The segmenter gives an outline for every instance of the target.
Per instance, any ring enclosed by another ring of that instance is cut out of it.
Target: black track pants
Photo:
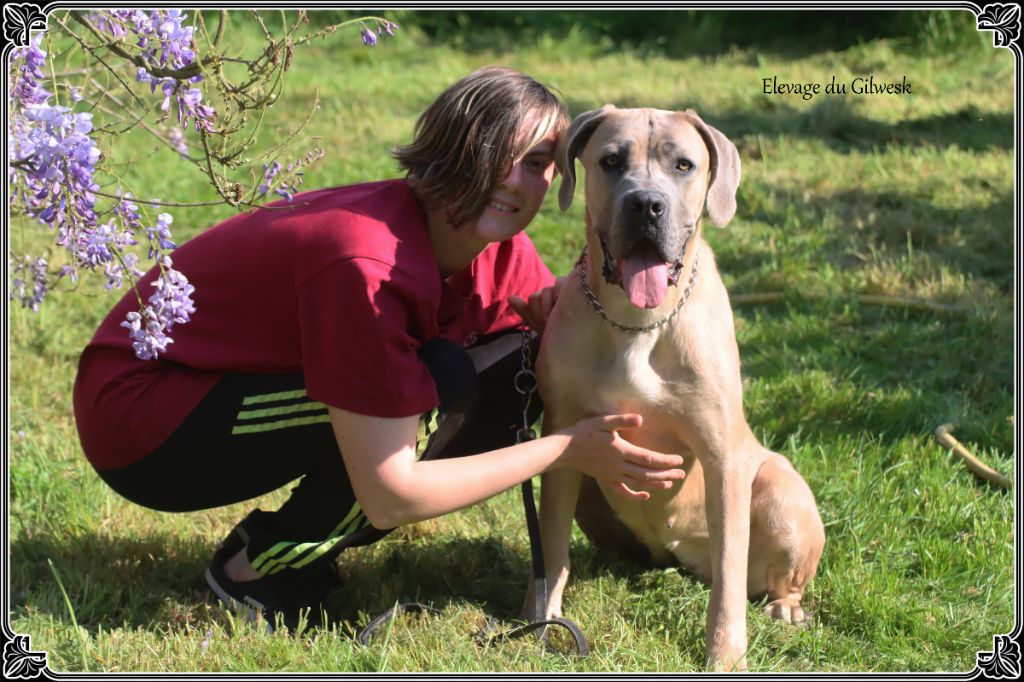
[[[112,488],[127,499],[156,510],[184,512],[226,505],[257,497],[301,478],[288,499],[276,512],[256,512],[247,555],[257,571],[266,575],[287,568],[302,568],[320,560],[332,559],[346,547],[368,544],[384,536],[389,530],[371,527],[356,500],[324,406],[306,397],[302,373],[291,374],[227,374],[210,392],[176,431],[151,454],[125,467],[97,472]],[[511,445],[522,420],[521,401],[512,381],[521,367],[519,332],[496,335],[467,350],[439,337],[422,346],[420,355],[436,383],[440,406],[420,417],[416,456],[427,459],[479,453]],[[535,395],[530,408],[531,423],[541,413],[540,401]],[[537,338],[531,343],[536,358]]]

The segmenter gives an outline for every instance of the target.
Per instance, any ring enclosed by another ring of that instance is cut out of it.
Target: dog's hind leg
[[[752,597],[768,596],[765,612],[774,618],[795,624],[805,624],[811,615],[802,606],[804,590],[816,571],[825,543],[824,529],[811,489],[786,458],[771,452],[758,471],[752,490],[750,552],[748,576],[748,594]]]

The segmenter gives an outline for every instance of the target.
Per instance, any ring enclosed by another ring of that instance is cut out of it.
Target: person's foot
[[[341,584],[333,561],[313,568],[286,569],[272,575],[261,575],[252,568],[246,555],[246,543],[249,535],[244,526],[253,523],[254,511],[234,528],[215,553],[205,573],[206,581],[213,592],[225,605],[245,613],[254,622],[261,611],[269,632],[273,631],[279,622],[294,634],[303,620],[307,627],[318,627],[324,623],[325,615],[323,600],[330,591]]]

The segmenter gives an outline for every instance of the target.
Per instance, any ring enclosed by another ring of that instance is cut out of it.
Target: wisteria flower
[[[178,104],[178,122],[184,127],[188,127],[190,121],[194,120],[194,125],[197,131],[202,130],[209,133],[213,131],[213,122],[216,112],[212,107],[201,103],[203,96],[201,90],[193,88],[185,89],[179,86],[176,91]]]
[[[192,313],[196,310],[190,294],[194,293],[194,286],[190,284],[185,276],[171,267],[171,258],[165,255],[162,260],[163,272],[152,284],[158,290],[149,298],[149,303],[168,332],[173,328],[174,324],[183,324],[189,321]]]
[[[22,257],[15,260],[9,260],[9,266],[14,277],[12,278],[9,299],[19,301],[23,307],[28,308],[34,312],[38,312],[39,307],[48,292],[48,261],[41,257]],[[32,287],[31,292],[27,289],[28,283],[21,273],[26,275]]]
[[[120,289],[123,287],[125,275],[129,276],[135,281],[145,275],[137,266],[139,259],[135,253],[127,252],[122,254],[120,260],[112,260],[105,265],[104,272],[107,278],[106,289]]]
[[[137,357],[143,360],[155,359],[167,351],[167,345],[174,342],[169,334],[175,324],[187,323],[196,309],[191,296],[195,289],[183,274],[173,269],[171,258],[164,255],[160,260],[161,273],[153,283],[156,292],[148,298],[148,303],[139,311],[129,312],[120,326],[128,329],[133,349]]]
[[[86,228],[80,231],[73,250],[79,265],[93,269],[113,261],[118,255],[126,252],[129,247],[137,244],[131,231],[127,229],[119,229],[112,223],[105,223],[94,228]]]
[[[281,163],[275,160],[271,165],[263,164],[264,176],[262,181],[257,190],[258,196],[263,198],[272,188],[275,193],[291,202],[294,194],[298,193],[298,186],[302,184],[304,173],[303,168],[324,157],[325,149],[319,148],[307,153],[304,158],[289,163],[285,169],[284,174],[279,175],[282,169]]]
[[[74,114],[66,107],[35,104],[25,108],[15,128],[17,136],[9,146],[9,161],[20,170],[19,182],[32,197],[28,205],[31,214],[47,224],[58,228],[58,243],[67,244],[70,228],[96,225],[94,192],[99,188],[93,181],[95,166],[100,157],[99,150],[89,135],[92,129],[92,114],[84,113]]]
[[[44,103],[52,95],[39,84],[44,78],[41,68],[45,63],[47,52],[41,48],[43,33],[37,33],[26,46],[16,48],[12,51],[11,58],[12,65],[17,65],[15,71],[16,77],[12,91],[12,99],[22,106]]]
[[[159,37],[161,48],[160,63],[165,64],[169,63],[177,68],[191,63],[194,59],[194,53],[191,48],[194,28],[181,26],[185,16],[181,11],[172,9],[168,11],[156,31]]]
[[[167,336],[156,314],[151,307],[145,306],[138,312],[132,311],[127,314],[126,320],[119,325],[129,330],[129,338],[133,341],[132,348],[138,358],[144,360],[156,359],[160,353],[166,352],[168,344],[174,340]]]
[[[175,249],[177,245],[171,240],[172,235],[170,231],[169,227],[173,222],[173,217],[167,213],[162,213],[158,216],[156,225],[145,229],[151,245],[148,257],[153,258],[157,256],[161,249]]]

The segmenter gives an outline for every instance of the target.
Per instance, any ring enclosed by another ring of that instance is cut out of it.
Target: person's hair
[[[413,142],[394,150],[392,154],[410,178],[415,179],[417,193],[430,208],[448,210],[451,224],[458,226],[480,214],[499,181],[507,175],[513,163],[554,128],[560,136],[568,126],[569,114],[560,98],[544,85],[514,69],[499,67],[486,67],[473,72],[445,90],[417,120]],[[535,121],[536,129],[525,139],[517,139],[522,124]]]

